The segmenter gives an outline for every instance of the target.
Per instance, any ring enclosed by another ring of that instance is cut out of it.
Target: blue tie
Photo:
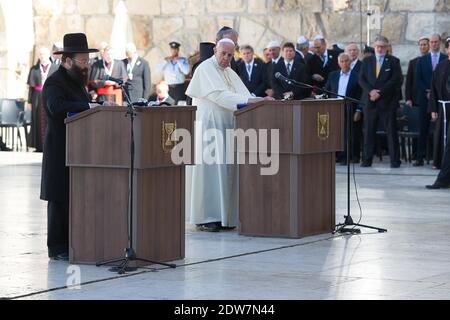
[[[291,64],[289,63],[287,63],[287,75],[289,76],[291,72]]]

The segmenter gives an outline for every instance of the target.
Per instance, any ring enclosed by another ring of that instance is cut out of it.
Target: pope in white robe
[[[225,133],[226,129],[234,129],[234,119],[233,112],[237,110],[237,105],[257,102],[263,99],[253,97],[238,76],[229,66],[234,53],[235,45],[231,39],[221,39],[215,47],[215,53],[210,59],[206,60],[197,68],[185,94],[192,98],[192,105],[197,106],[195,137],[195,160],[197,164],[193,166],[187,166],[186,173],[186,220],[193,224],[200,225],[219,221],[223,227],[237,227],[238,213],[238,190],[237,165],[225,164],[227,157],[226,152]],[[211,139],[206,142],[202,135],[209,129],[215,129],[222,133],[223,143],[220,143],[221,139]],[[208,164],[204,163],[204,154],[213,149],[216,151],[212,153],[220,163]]]

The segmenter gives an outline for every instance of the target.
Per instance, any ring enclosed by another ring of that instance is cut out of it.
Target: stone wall
[[[149,61],[153,70],[159,60],[166,56],[169,52],[167,43],[174,39],[182,42],[182,54],[189,56],[195,52],[200,41],[213,41],[216,32],[221,26],[226,25],[236,28],[240,34],[240,44],[248,43],[254,46],[258,54],[270,40],[295,41],[300,34],[310,38],[319,33],[325,36],[331,42],[347,43],[351,41],[362,43],[366,42],[366,16],[367,0],[234,0],[230,1],[214,0],[124,0],[133,33],[133,39],[140,51]],[[90,43],[94,47],[102,41],[109,41],[114,23],[114,12],[119,0],[33,0],[36,45],[48,45],[55,41],[61,41],[64,33],[71,32],[86,32]],[[371,0],[370,3],[379,7],[381,11],[381,30],[371,30],[372,37],[378,33],[383,33],[392,41],[394,53],[401,59],[404,67],[409,59],[417,54],[416,41],[420,36],[437,32],[446,36],[450,33],[449,0]],[[153,81],[160,78],[153,72]],[[361,15],[360,8],[364,11]]]

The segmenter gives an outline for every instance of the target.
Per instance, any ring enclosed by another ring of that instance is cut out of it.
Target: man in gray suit
[[[134,43],[129,43],[126,47],[126,54],[127,58],[123,60],[128,74],[128,79],[127,92],[132,102],[136,102],[140,99],[149,99],[151,92],[151,74],[149,65],[147,61],[138,55],[136,47]]]

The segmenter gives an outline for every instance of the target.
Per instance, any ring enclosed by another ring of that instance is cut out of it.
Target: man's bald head
[[[215,56],[220,67],[222,68],[226,68],[230,66],[231,60],[232,59],[233,59],[235,48],[235,43],[231,40],[227,38],[225,38],[217,42],[216,46],[214,49]]]

